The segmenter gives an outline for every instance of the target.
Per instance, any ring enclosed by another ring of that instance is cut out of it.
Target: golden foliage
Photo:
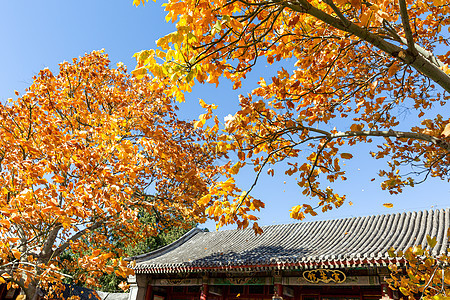
[[[0,108],[0,266],[3,281],[7,279],[27,287],[39,284],[43,287],[60,281],[63,277],[59,255],[68,248],[74,253],[88,253],[66,268],[79,268],[83,270],[74,280],[82,280],[93,286],[102,272],[111,273],[124,277],[132,273],[123,259],[115,253],[108,237],[111,232],[121,233],[116,239],[130,245],[148,235],[154,235],[167,223],[183,226],[185,220],[200,222],[205,220],[204,206],[196,202],[207,193],[221,169],[213,164],[224,152],[216,151],[213,135],[194,129],[193,124],[178,119],[169,80],[144,76],[139,80],[127,74],[123,65],[110,69],[107,54],[95,51],[72,61],[60,64],[58,75],[45,68],[33,78],[33,82],[23,95]],[[142,224],[137,216],[142,209],[157,215],[160,224]]]
[[[371,154],[374,159],[383,159],[388,165],[377,173],[384,178],[380,188],[396,194],[430,176],[448,180],[450,161],[450,143],[446,126],[450,120],[447,116],[436,115],[431,108],[448,103],[450,89],[448,35],[443,29],[450,25],[450,7],[438,1],[416,1],[402,0],[395,2],[382,0],[366,1],[299,0],[294,2],[286,1],[245,1],[169,0],[164,4],[167,12],[166,20],[175,23],[177,30],[157,40],[158,49],[141,51],[135,55],[137,61],[136,76],[142,76],[147,72],[162,78],[169,78],[177,83],[169,88],[179,101],[184,101],[184,92],[190,92],[194,82],[218,84],[221,77],[231,80],[236,88],[241,87],[241,82],[261,58],[271,64],[280,61],[286,62],[272,78],[261,78],[258,86],[250,94],[239,97],[240,110],[225,122],[225,134],[217,148],[224,151],[235,151],[241,163],[254,164],[255,184],[264,168],[283,162],[289,162],[285,174],[296,177],[304,196],[319,200],[316,209],[303,205],[294,207],[290,216],[299,218],[318,209],[325,211],[342,205],[346,197],[335,192],[331,184],[348,179],[345,164],[340,159],[351,159],[350,147],[363,143],[378,143]],[[255,206],[252,200],[247,202],[251,189],[241,198],[241,191],[233,184],[224,189],[220,184],[208,192],[221,199],[207,213],[217,219],[221,225],[236,222],[234,216],[246,207]],[[203,128],[214,118],[215,126],[207,127],[210,132],[219,133],[218,121],[209,111],[196,122],[196,127]],[[236,176],[240,169],[237,164],[229,164],[228,178]],[[411,124],[399,115],[399,110],[412,113]],[[272,176],[276,169],[270,168],[266,172]],[[440,47],[439,54],[434,54],[435,47]],[[249,221],[241,220],[246,227]]]
[[[392,272],[391,277],[388,281],[391,288],[399,290],[402,294],[410,299],[416,299],[416,295],[420,295],[421,299],[448,299],[448,285],[450,282],[450,272],[448,266],[450,259],[447,254],[443,254],[437,255],[433,253],[433,249],[436,245],[436,237],[430,237],[428,234],[427,239],[428,245],[411,247],[404,251],[397,251],[390,249],[389,253],[391,257],[395,257],[399,260],[404,260],[408,262],[406,269],[399,268],[393,264],[388,267]]]

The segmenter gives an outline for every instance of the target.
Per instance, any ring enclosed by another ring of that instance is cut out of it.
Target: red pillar
[[[148,285],[147,288],[145,298],[145,300],[151,300],[153,299],[152,295],[153,297],[152,292],[152,285]]]
[[[382,297],[390,297],[388,298],[393,299],[393,292],[389,287],[389,286],[386,282],[382,282],[381,285],[381,293]]]
[[[208,288],[208,284],[203,284],[202,286],[201,297],[200,295],[200,300],[207,300]]]
[[[283,285],[281,284],[277,284],[279,283],[275,284],[275,290],[278,295],[282,297],[283,295]]]

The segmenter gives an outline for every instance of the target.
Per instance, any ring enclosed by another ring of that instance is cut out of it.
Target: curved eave
[[[178,247],[197,234],[201,232],[205,232],[201,229],[197,228],[193,228],[177,240],[168,245],[165,246],[148,253],[131,257],[125,258],[126,261],[134,261],[137,263],[151,259],[165,254],[169,252]]]
[[[193,273],[206,271],[221,272],[233,270],[236,271],[256,271],[279,270],[299,269],[324,268],[334,269],[343,268],[379,267],[386,267],[393,263],[398,266],[402,266],[406,263],[404,259],[390,258],[367,258],[363,259],[334,260],[322,261],[304,261],[288,263],[283,262],[257,265],[240,265],[218,266],[179,266],[143,267],[135,270],[136,274],[153,274],[176,273]]]

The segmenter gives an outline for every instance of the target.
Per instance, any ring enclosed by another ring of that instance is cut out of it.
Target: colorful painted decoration
[[[346,279],[346,275],[341,271],[337,270],[315,269],[317,270],[312,270],[303,272],[303,275],[304,279],[311,283],[317,283],[322,282],[327,283],[332,282],[339,283],[343,283]]]

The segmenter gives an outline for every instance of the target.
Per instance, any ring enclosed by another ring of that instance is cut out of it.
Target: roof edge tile
[[[175,241],[163,247],[157,249],[148,253],[143,254],[131,257],[125,258],[126,261],[134,261],[137,263],[162,255],[183,244],[194,236],[199,233],[200,233],[205,231],[197,227],[192,229]]]

